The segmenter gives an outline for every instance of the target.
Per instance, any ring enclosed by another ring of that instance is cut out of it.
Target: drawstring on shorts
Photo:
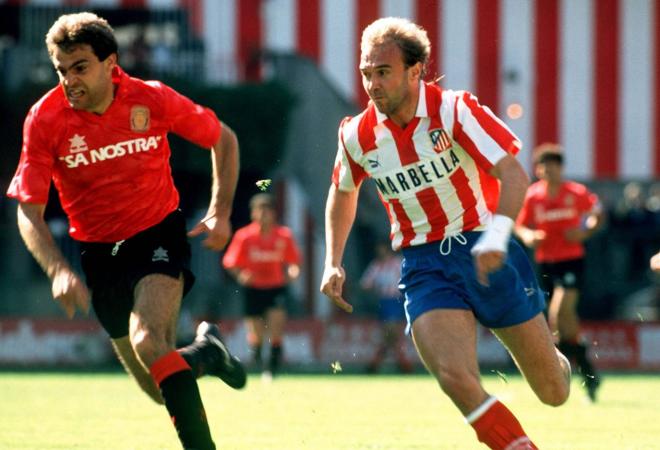
[[[451,254],[452,239],[455,239],[459,244],[464,245],[468,244],[467,238],[460,232],[455,233],[457,234],[446,235],[442,240],[439,246],[439,250],[441,255],[445,256]]]

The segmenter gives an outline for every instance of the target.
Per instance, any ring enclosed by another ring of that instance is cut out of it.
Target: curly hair
[[[45,42],[49,53],[51,57],[58,48],[67,53],[71,53],[77,47],[81,45],[90,45],[94,53],[101,62],[113,53],[118,54],[118,45],[112,28],[105,19],[101,18],[95,14],[88,12],[80,12],[82,13],[68,14],[60,16],[51,27],[46,36]]]

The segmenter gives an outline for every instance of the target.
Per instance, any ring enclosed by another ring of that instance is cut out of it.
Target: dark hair
[[[251,210],[252,210],[258,207],[266,207],[274,209],[276,205],[274,197],[272,195],[265,193],[260,193],[255,195],[250,199],[249,206]]]
[[[101,62],[113,53],[118,54],[118,46],[113,30],[106,20],[90,12],[81,12],[83,13],[68,14],[60,16],[51,27],[46,36],[46,45],[51,58],[57,48],[67,53],[73,52],[75,48],[81,45],[90,45],[94,53]]]
[[[563,165],[563,153],[562,148],[559,144],[553,143],[544,143],[535,148],[533,153],[534,157],[534,164],[544,164],[548,162],[556,162]]]

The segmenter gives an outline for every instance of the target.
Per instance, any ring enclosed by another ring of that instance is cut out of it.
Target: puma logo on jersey
[[[124,141],[102,147],[89,151],[84,137],[76,134],[69,140],[71,143],[70,154],[65,156],[60,156],[59,160],[64,162],[68,168],[74,169],[80,166],[84,166],[111,159],[122,157],[136,153],[157,149],[163,136],[152,136]]]
[[[162,247],[159,246],[156,250],[155,248],[152,258],[152,262],[162,261],[166,262],[170,262],[169,261],[168,251]]]
[[[377,155],[375,159],[370,159],[368,158],[367,160],[369,164],[370,168],[374,169],[380,167],[381,165],[378,157]]]

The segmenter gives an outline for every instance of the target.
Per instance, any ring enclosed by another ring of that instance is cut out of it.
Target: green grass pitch
[[[326,375],[308,375],[282,376],[269,385],[252,375],[244,391],[233,391],[217,379],[202,378],[200,386],[216,444],[219,449],[259,450],[274,449],[483,449],[458,412],[428,375],[374,377],[330,373]],[[165,409],[151,402],[124,373],[81,374],[0,372],[0,449],[178,450],[180,446]],[[587,404],[578,379],[573,380],[571,399],[565,405],[557,409],[541,405],[520,376],[484,375],[484,384],[513,410],[527,431],[541,449],[601,450],[612,449],[660,449],[660,375],[605,375],[598,404]]]

